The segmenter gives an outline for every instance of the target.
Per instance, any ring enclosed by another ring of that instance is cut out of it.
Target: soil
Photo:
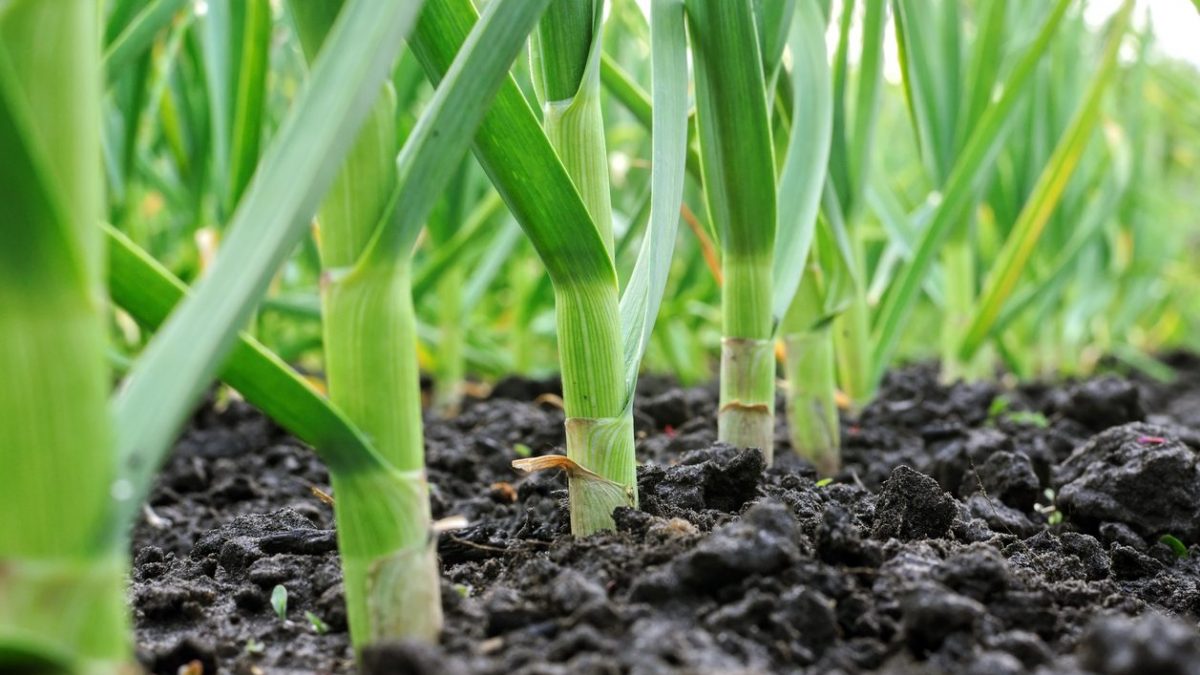
[[[818,481],[811,466],[791,453],[782,414],[777,429],[777,464],[764,472],[761,454],[716,444],[715,388],[680,388],[661,378],[643,378],[636,413],[641,511],[618,510],[618,531],[576,540],[568,534],[564,477],[557,472],[520,476],[509,465],[520,454],[561,452],[563,415],[545,396],[558,388],[554,381],[507,380],[451,420],[427,420],[426,435],[434,517],[462,515],[470,525],[439,538],[446,629],[440,645],[391,644],[367,652],[365,670],[384,673],[931,673],[1200,673],[1200,360],[1180,354],[1167,360],[1180,371],[1173,385],[1111,375],[1054,385],[938,384],[933,366],[913,366],[890,374],[877,401],[843,427],[845,470],[832,482]],[[140,661],[157,673],[350,672],[354,667],[348,643],[331,509],[314,489],[329,493],[328,474],[312,453],[246,404],[201,407],[177,447],[134,534],[131,587]],[[283,619],[271,599],[276,585],[287,589]]]

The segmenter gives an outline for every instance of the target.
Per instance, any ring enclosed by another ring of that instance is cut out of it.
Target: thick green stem
[[[352,641],[357,650],[373,642],[403,638],[436,641],[442,624],[439,571],[433,537],[428,525],[430,520],[428,485],[424,471],[388,471],[363,473],[343,472],[332,475],[347,613]]]
[[[111,549],[114,538],[108,530],[115,463],[107,406],[108,384],[104,353],[105,333],[98,293],[79,296],[72,293],[35,292],[2,279],[0,291],[0,372],[5,372],[6,384],[0,396],[0,465],[4,466],[5,493],[0,505],[0,601],[0,672],[15,666],[4,653],[7,646],[26,644],[35,652],[59,652],[100,672],[114,671],[130,657],[130,644],[124,594],[127,559],[123,551]]]
[[[530,269],[528,254],[530,250],[528,243],[522,239],[514,249],[512,262],[509,267],[509,282],[512,312],[512,320],[507,341],[512,357],[514,375],[530,375],[533,367],[532,332],[529,327],[532,317],[533,293],[537,286],[536,279]]]
[[[607,155],[600,99],[600,63],[602,0],[559,0],[552,3],[541,19],[534,51],[535,67],[540,66],[541,94],[543,98],[543,129],[579,192],[610,255],[614,250]]]
[[[556,287],[556,307],[565,407],[568,457],[587,471],[568,472],[572,531],[577,537],[614,527],[612,512],[617,506],[636,506],[636,465],[631,408],[627,405],[617,285],[599,282]],[[541,68],[544,132],[576,187],[610,256],[614,250],[607,156],[599,93],[599,68],[602,0],[563,0],[553,3],[541,20],[534,56]],[[624,487],[617,491],[586,472]]]
[[[97,3],[19,0],[0,7],[0,205],[0,371],[6,380],[0,391],[0,461],[5,490],[0,502],[0,672],[20,672],[39,663],[45,671],[117,672],[129,661],[131,649],[124,598],[126,555],[111,527],[113,492],[128,488],[115,483],[116,451],[110,424],[102,245],[97,224],[103,212],[99,128],[101,91]]]
[[[860,278],[856,283],[850,304],[844,312],[836,318],[833,324],[838,381],[842,390],[851,401],[852,411],[856,413],[874,397],[876,386],[871,335],[871,310],[867,296],[866,286]],[[865,270],[865,257],[862,251],[862,241],[854,239],[857,270]]]
[[[469,309],[462,306],[462,292],[465,281],[464,269],[459,265],[446,270],[438,281],[437,295],[438,299],[439,341],[437,349],[436,368],[434,380],[433,407],[438,414],[447,417],[457,414],[461,406],[465,366],[463,351],[465,315]]]
[[[773,268],[776,221],[776,175],[767,100],[753,7],[748,0],[687,0],[685,4],[694,70],[697,125],[706,202],[723,250],[721,397],[718,421],[718,439],[740,447],[758,447],[770,462],[773,453],[774,401],[773,315]]]
[[[378,640],[413,638],[436,642],[442,623],[437,559],[433,549],[424,456],[415,312],[412,300],[410,264],[406,258],[378,266],[359,263],[384,213],[396,181],[395,95],[390,83],[383,88],[317,216],[322,266],[322,308],[325,363],[330,399],[367,437],[391,470],[367,472],[335,471],[332,475],[351,638],[356,650]],[[336,14],[337,3],[292,2],[292,9],[307,56],[313,58]]]
[[[849,399],[854,410],[860,410],[873,397],[874,385],[872,381],[871,350],[869,323],[870,310],[865,294],[857,291],[846,311],[834,320],[838,382]]]
[[[987,377],[990,361],[985,350],[978,350],[972,358],[964,361],[959,354],[963,339],[974,316],[977,303],[975,288],[975,254],[965,231],[959,233],[944,244],[941,257],[946,283],[944,284],[946,308],[942,330],[941,371],[940,376],[943,382],[950,383],[960,380],[975,381]]]
[[[769,257],[764,261],[755,258],[745,259],[729,254],[723,260],[724,284],[722,288],[723,329],[720,383],[720,407],[718,417],[718,439],[739,447],[759,447],[769,465],[773,458],[774,436],[775,365],[771,310],[772,271]]]
[[[637,506],[636,465],[631,409],[625,406],[626,401],[617,289],[604,283],[556,289],[556,307],[567,432],[567,456],[583,468],[624,487],[625,493],[604,489],[595,481],[572,476],[570,482],[572,532],[577,536],[585,536],[599,530],[613,528],[612,510],[619,506]]]
[[[761,450],[767,463],[772,463],[774,447],[774,343],[769,340],[757,340],[727,337],[722,339],[722,353],[720,383],[720,408],[718,416],[718,440],[742,448],[757,448]]]
[[[373,640],[404,638],[436,639],[441,627],[437,560],[430,547],[430,517],[425,476],[415,314],[412,303],[409,264],[401,263],[381,269],[362,268],[340,279],[325,280],[323,294],[326,365],[330,398],[369,437],[377,451],[397,470],[395,477],[372,476],[361,479],[334,475],[339,525],[354,521],[359,527],[339,531],[346,578],[346,598],[354,645],[360,648]],[[373,499],[390,509],[384,523],[397,522],[403,527],[380,542],[359,540],[359,531],[381,526],[370,522]],[[373,565],[395,566],[396,575],[383,578],[371,572]],[[372,482],[369,492],[358,493],[362,481]]]
[[[585,81],[575,98],[564,101],[548,101],[544,107],[543,125],[547,136],[558,152],[560,159],[575,183],[610,254],[615,250],[609,189],[608,164],[601,112],[598,76]]]
[[[840,437],[835,396],[836,388],[834,362],[833,335],[828,326],[808,332],[794,333],[785,336],[786,350],[786,371],[788,386],[788,417],[790,437],[794,450],[801,456],[813,463],[820,475],[824,477],[835,475],[840,468]]]

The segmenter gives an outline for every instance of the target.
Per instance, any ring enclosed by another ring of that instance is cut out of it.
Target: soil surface
[[[556,383],[509,379],[451,420],[427,420],[426,434],[434,518],[463,515],[469,526],[440,535],[446,629],[440,645],[394,644],[367,653],[366,669],[383,673],[979,673],[1200,674],[1200,359],[1176,355],[1179,378],[1169,385],[1111,375],[1054,385],[939,384],[932,366],[906,368],[888,376],[878,401],[843,426],[845,468],[833,482],[818,481],[810,465],[791,453],[782,414],[777,429],[777,465],[764,471],[761,454],[716,444],[715,388],[679,388],[657,377],[642,380],[636,413],[641,511],[619,510],[618,531],[576,540],[568,535],[564,477],[558,472],[519,476],[509,464],[520,455],[561,452],[563,415],[542,394],[555,391]],[[139,659],[157,673],[348,672],[352,670],[331,509],[316,490],[329,493],[328,474],[311,452],[246,404],[204,405],[178,445],[135,532],[130,597],[135,614]]]

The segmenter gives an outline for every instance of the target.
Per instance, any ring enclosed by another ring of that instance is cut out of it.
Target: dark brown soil
[[[647,379],[637,401],[642,512],[618,511],[619,531],[574,541],[568,534],[562,475],[520,476],[509,467],[521,444],[537,455],[556,451],[563,442],[561,410],[531,402],[555,383],[510,380],[450,421],[429,420],[426,433],[435,518],[462,514],[470,526],[440,537],[446,629],[441,646],[390,645],[367,654],[370,669],[388,673],[755,673],[759,672],[1200,673],[1200,360],[1175,356],[1181,377],[1171,386],[1110,376],[1058,386],[938,385],[931,367],[911,367],[890,375],[877,402],[843,427],[846,467],[834,483],[818,483],[810,466],[790,453],[782,415],[777,432],[777,465],[763,473],[760,453],[715,444],[715,391]],[[352,669],[330,509],[310,489],[329,490],[327,473],[311,453],[249,407],[235,402],[220,412],[206,405],[180,442],[134,535],[131,589],[140,659],[152,671],[169,674],[197,660],[205,672],[346,672]],[[277,584],[287,588],[286,620],[277,617],[270,598]],[[1192,548],[1182,556],[1161,539],[1165,534]]]

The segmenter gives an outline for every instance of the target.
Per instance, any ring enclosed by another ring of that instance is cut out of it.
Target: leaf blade
[[[187,412],[234,343],[237,329],[247,320],[278,265],[305,232],[308,223],[368,111],[420,7],[415,4],[353,0],[345,8],[304,89],[267,150],[259,170],[233,216],[224,245],[208,275],[197,286],[194,293],[164,325],[135,364],[115,401],[121,469],[132,487],[132,495],[118,504],[122,524],[129,522],[148,489],[155,470]]]

